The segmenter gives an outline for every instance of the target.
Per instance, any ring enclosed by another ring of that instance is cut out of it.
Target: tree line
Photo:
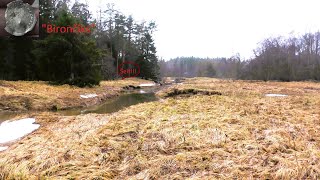
[[[262,80],[266,81],[270,80],[289,81],[313,80],[320,81],[320,35],[319,31],[314,33],[307,33],[300,36],[291,35],[287,37],[280,36],[267,38],[257,45],[259,46],[254,51],[254,57],[250,59],[241,59],[240,55],[237,54],[229,58],[208,58],[186,57],[180,57],[172,59],[168,61],[161,60],[159,64],[161,68],[161,76],[176,76],[193,77],[200,76],[237,79],[258,80]]]
[[[40,2],[40,23],[58,26],[73,26],[75,23],[85,27],[95,24],[90,33],[47,33],[45,28],[40,28],[41,40],[22,37],[13,37],[0,39],[0,79],[7,80],[40,80],[49,81],[56,84],[68,84],[80,86],[88,86],[97,85],[101,80],[118,79],[117,67],[122,63],[128,61],[135,62],[140,66],[141,72],[139,77],[147,79],[157,80],[159,77],[159,68],[153,36],[156,26],[155,22],[139,22],[134,20],[132,16],[126,16],[118,10],[114,8],[114,4],[107,4],[107,8],[99,10],[99,14],[98,18],[92,18],[92,14],[89,10],[88,5],[77,1],[71,5],[70,0],[51,0]]]
[[[216,58],[209,58],[187,57],[179,57],[172,59],[168,61],[162,60],[159,61],[160,71],[161,76],[163,77],[167,76],[170,77],[206,77],[229,78],[235,78],[238,76],[240,69],[239,69],[243,64],[240,59],[239,54],[230,58],[222,58],[224,57]]]

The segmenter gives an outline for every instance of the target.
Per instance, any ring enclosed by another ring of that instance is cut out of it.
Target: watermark
[[[126,61],[122,63],[118,66],[118,74],[123,78],[121,79],[136,77],[140,74],[140,66],[134,62],[130,61]]]
[[[46,32],[50,34],[51,33],[63,33],[61,34],[68,33],[91,33],[91,28],[94,28],[95,26],[95,24],[92,24],[88,26],[84,26],[80,24],[75,24],[72,26],[58,26],[50,24],[42,24],[42,28],[46,29]]]

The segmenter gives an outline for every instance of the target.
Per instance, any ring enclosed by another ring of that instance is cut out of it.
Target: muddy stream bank
[[[124,108],[140,103],[154,101],[158,100],[155,94],[159,89],[164,86],[144,86],[135,89],[131,89],[123,88],[122,93],[118,96],[111,98],[100,104],[87,107],[79,108],[75,108],[64,110],[60,110],[56,112],[64,116],[74,116],[82,114],[95,113],[100,114],[104,114],[116,112]],[[21,115],[22,116],[31,113],[37,113],[37,111],[21,112],[0,111],[0,124],[5,121],[9,120]],[[91,97],[94,98],[96,97]],[[44,111],[39,111],[42,112]]]

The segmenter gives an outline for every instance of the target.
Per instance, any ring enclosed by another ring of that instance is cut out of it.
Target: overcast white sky
[[[154,35],[156,46],[158,51],[157,55],[167,60],[179,56],[214,57],[228,57],[238,53],[243,57],[248,58],[253,55],[252,51],[262,39],[275,35],[286,35],[292,32],[296,34],[307,32],[314,32],[320,29],[320,0],[87,0],[94,17],[100,3],[104,8],[107,3],[114,3],[116,8],[126,15],[132,15],[135,20],[155,20],[158,26],[157,31]]]

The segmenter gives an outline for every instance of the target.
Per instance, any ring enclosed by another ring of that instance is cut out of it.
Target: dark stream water
[[[95,106],[85,108],[77,109],[73,109],[61,111],[57,111],[62,115],[69,116],[84,114],[91,113],[103,114],[112,113],[133,105],[141,103],[154,101],[158,100],[154,93],[156,89],[155,87],[147,87],[149,88],[144,88],[140,90],[137,90],[122,94],[119,96],[105,102],[105,103]],[[0,112],[0,123],[6,120],[11,120],[9,119],[13,118],[18,115],[22,115],[26,113],[12,112]]]
[[[133,93],[123,94],[118,97],[117,97],[110,101],[108,101],[102,104],[97,106],[93,106],[89,108],[79,109],[74,109],[59,112],[63,115],[69,116],[70,115],[75,115],[91,113],[104,114],[116,112],[129,106],[145,102],[155,101],[158,99],[157,98],[154,93],[150,92],[146,93],[139,93],[135,92]]]

